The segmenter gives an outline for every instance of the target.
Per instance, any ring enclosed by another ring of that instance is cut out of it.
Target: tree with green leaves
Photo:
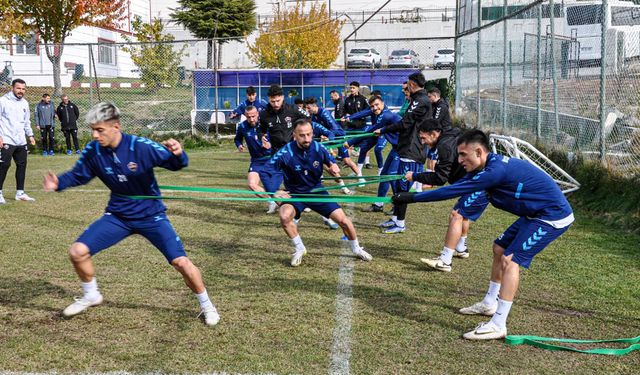
[[[207,50],[207,67],[212,68],[212,56],[216,57],[216,66],[220,67],[221,56],[220,45],[234,39],[239,40],[253,31],[256,27],[255,0],[179,0],[179,8],[173,10],[170,18],[182,25],[198,38],[208,39]],[[210,39],[217,39],[216,44]]]
[[[248,56],[262,68],[326,69],[335,61],[341,49],[341,43],[340,34],[343,22],[330,17],[326,4],[313,3],[308,11],[305,11],[305,2],[301,0],[296,2],[294,7],[281,9],[280,7],[274,9],[275,17],[271,23],[261,29],[259,35],[253,44],[249,44]]]
[[[109,1],[93,0],[59,0],[53,1],[31,0],[11,0],[3,13],[9,15],[14,19],[22,19],[22,31],[26,33],[32,32],[37,34],[42,42],[46,44],[45,52],[52,65],[54,82],[54,95],[58,96],[62,94],[60,61],[63,52],[65,39],[76,28],[80,26],[90,26],[111,28],[118,27],[120,22],[126,18],[126,11],[127,0],[113,0]]]
[[[152,90],[165,86],[176,86],[180,80],[178,68],[187,45],[183,45],[178,51],[174,50],[174,43],[172,43],[175,39],[172,35],[164,34],[164,26],[161,20],[156,18],[150,23],[144,23],[140,17],[136,17],[132,24],[132,27],[135,33],[135,40],[125,36],[124,38],[129,42],[138,42],[142,44],[132,44],[121,49],[130,54],[132,60],[140,70],[141,80],[145,85],[147,89]]]

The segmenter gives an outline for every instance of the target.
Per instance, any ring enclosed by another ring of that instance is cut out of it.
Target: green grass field
[[[97,278],[106,303],[70,320],[61,318],[60,312],[82,290],[65,251],[87,225],[100,216],[109,197],[99,181],[73,191],[46,194],[41,191],[41,177],[48,168],[60,173],[71,166],[76,157],[34,155],[29,160],[27,191],[38,200],[32,204],[12,201],[1,207],[2,237],[0,251],[0,372],[12,371],[69,373],[119,371],[135,372],[320,374],[349,372],[353,374],[508,374],[633,374],[640,368],[640,351],[619,358],[548,351],[525,346],[507,347],[502,341],[471,342],[460,339],[461,333],[474,327],[484,318],[457,314],[457,309],[481,300],[487,288],[493,241],[515,218],[491,207],[472,228],[469,239],[471,258],[455,260],[452,274],[427,271],[417,259],[440,252],[452,201],[409,206],[408,231],[395,237],[381,234],[375,225],[385,218],[382,214],[364,213],[359,205],[351,209],[361,242],[375,258],[370,264],[352,259],[340,238],[342,234],[325,228],[317,214],[304,214],[299,230],[309,252],[299,269],[288,267],[291,246],[275,216],[264,215],[264,202],[167,201],[168,213],[192,260],[202,270],[210,295],[223,317],[217,327],[207,327],[197,318],[198,302],[158,251],[137,235],[96,256]],[[521,287],[509,319],[509,333],[590,339],[640,336],[640,248],[637,237],[604,225],[578,211],[577,221],[570,230],[535,259],[530,270],[523,271]],[[190,152],[191,166],[181,172],[157,171],[159,183],[244,189],[248,157],[227,147]],[[5,197],[14,198],[13,166],[5,184]],[[352,294],[351,311],[336,310]],[[338,282],[353,280],[349,289]],[[362,191],[373,195],[373,186]]]

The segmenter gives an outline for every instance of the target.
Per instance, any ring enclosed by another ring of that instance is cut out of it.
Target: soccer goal
[[[548,158],[531,144],[515,137],[495,134],[490,134],[490,140],[493,152],[528,161],[542,170],[554,179],[564,194],[578,190],[580,186],[579,182]]]

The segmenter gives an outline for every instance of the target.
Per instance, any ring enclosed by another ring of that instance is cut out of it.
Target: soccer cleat
[[[291,265],[292,267],[296,267],[300,265],[302,261],[303,256],[306,254],[306,249],[302,249],[304,250],[298,250],[294,251],[293,256],[292,254]]]
[[[462,252],[455,250],[453,255],[454,257],[463,258],[468,258],[470,255],[468,251],[469,250],[466,250]]]
[[[393,216],[394,214],[394,209],[393,207],[388,211],[387,211],[383,213],[387,216]]]
[[[35,201],[35,199],[30,197],[25,193],[21,193],[23,194],[16,195],[15,198],[16,201],[22,201],[31,202]]]
[[[269,202],[268,211],[267,209],[266,214],[274,214],[276,212],[278,207],[276,203],[274,202]]]
[[[219,322],[220,318],[216,308],[214,306],[210,306],[201,310],[200,314],[198,316],[199,318],[202,314],[203,315],[204,321],[207,326],[214,326]]]
[[[81,155],[81,149],[80,151],[79,149],[74,152],[79,155],[80,153]]]
[[[42,155],[44,156],[48,156],[48,152],[46,151],[47,150],[43,151]]]
[[[66,153],[68,155],[72,155],[72,150],[68,149]]]
[[[330,230],[335,230],[339,228],[339,225],[336,223],[331,219],[326,219],[325,221],[324,219],[324,224],[328,226]]]
[[[487,340],[502,339],[507,336],[507,331],[506,327],[499,327],[490,321],[488,322],[480,323],[475,329],[462,335],[464,339],[473,340]]]
[[[493,306],[488,306],[481,302],[478,302],[473,305],[468,307],[462,308],[458,311],[462,314],[469,315],[481,315],[492,316],[496,312],[497,308],[497,303]]]
[[[54,156],[54,151],[52,150],[51,149],[48,153],[49,156]]]
[[[71,317],[76,315],[82,312],[88,308],[99,305],[103,302],[103,298],[100,293],[97,298],[93,300],[90,300],[85,297],[76,297],[75,302],[70,305],[63,310],[62,315],[66,317]]]
[[[370,163],[366,163],[364,167],[366,168],[364,169],[372,169],[372,165]]]
[[[395,226],[389,227],[383,230],[384,235],[385,234],[397,234],[402,233],[404,232],[406,228],[403,226],[393,225]]]
[[[439,258],[441,257],[438,257],[434,258],[421,258],[420,261],[425,264],[434,269],[445,272],[451,272],[452,269],[451,264],[446,264]]]
[[[365,261],[370,261],[374,258],[363,248],[361,247],[358,249],[353,251],[353,254],[357,257]]]
[[[362,211],[365,212],[383,212],[383,206],[379,206],[374,204],[372,204],[368,207],[363,209]]]
[[[3,195],[1,191],[0,193],[0,205],[5,204],[6,204],[6,200],[5,200]]]
[[[346,195],[348,195],[350,196],[355,194],[355,191],[348,189],[350,188],[344,187],[342,188],[341,189],[342,193]]]
[[[362,187],[366,185],[365,183],[367,182],[366,179],[362,178],[360,178],[359,180],[358,178],[358,183],[359,183],[358,187]]]
[[[396,226],[396,224],[394,220],[390,219],[391,220],[388,220],[379,224],[378,226],[382,228],[389,228],[395,226]]]
[[[309,207],[305,207],[303,211],[303,212],[307,213],[311,212],[311,209]]]

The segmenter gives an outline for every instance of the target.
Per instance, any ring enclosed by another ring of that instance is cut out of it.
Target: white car
[[[389,68],[419,68],[420,64],[419,55],[414,51],[410,49],[404,49],[400,50],[394,50],[388,58],[388,64]]]
[[[354,68],[358,67],[369,68],[377,68],[381,67],[382,63],[382,58],[381,54],[372,48],[355,48],[350,50],[347,56],[347,68]]]
[[[433,65],[434,69],[439,69],[444,67],[448,67],[450,68],[454,66],[455,62],[455,51],[452,49],[440,49],[434,57],[433,61]]]

